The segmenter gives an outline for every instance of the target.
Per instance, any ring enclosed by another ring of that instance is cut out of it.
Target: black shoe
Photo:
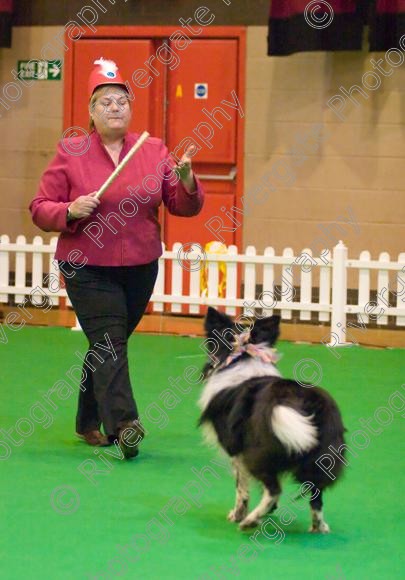
[[[145,436],[145,432],[142,426],[138,420],[136,420],[127,423],[120,427],[118,439],[118,443],[126,459],[133,458],[137,456],[139,452],[138,447],[139,444]]]

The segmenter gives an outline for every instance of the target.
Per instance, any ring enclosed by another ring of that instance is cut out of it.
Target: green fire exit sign
[[[41,60],[32,60],[28,61],[18,61],[18,78],[30,80],[61,80],[62,76],[62,61],[60,60],[51,61]]]

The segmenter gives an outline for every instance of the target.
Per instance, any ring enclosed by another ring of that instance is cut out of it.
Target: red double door
[[[137,28],[98,29],[96,39],[93,34],[70,43],[65,70],[65,128],[76,126],[88,128],[88,108],[87,81],[94,62],[101,57],[115,61],[133,93],[133,116],[130,130],[140,132],[147,130],[152,135],[163,139],[171,152],[176,152],[179,158],[187,144],[195,144],[198,151],[193,158],[194,169],[202,180],[206,194],[206,202],[200,215],[191,219],[173,217],[162,207],[161,218],[163,240],[169,248],[176,242],[194,242],[202,244],[222,238],[226,244],[241,243],[241,226],[236,228],[230,217],[235,212],[230,208],[241,205],[237,200],[242,194],[243,173],[244,61],[244,32],[241,28],[233,37],[230,28],[226,29],[226,37],[218,37],[210,30],[211,37],[194,39],[186,48],[179,50],[179,44],[169,40],[170,32],[153,35],[153,29],[148,29],[149,38],[139,38],[143,29]],[[217,235],[207,226],[207,222],[220,231]],[[222,230],[216,217],[223,220],[226,231]],[[119,37],[123,30],[126,38]]]

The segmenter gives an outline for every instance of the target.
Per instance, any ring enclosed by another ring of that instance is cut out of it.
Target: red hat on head
[[[111,60],[106,60],[102,57],[94,62],[96,66],[89,76],[88,88],[89,100],[97,87],[104,85],[122,85],[127,91],[127,88],[118,70],[118,68],[115,62]]]

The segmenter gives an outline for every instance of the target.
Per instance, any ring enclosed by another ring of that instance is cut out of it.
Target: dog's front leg
[[[253,510],[241,521],[240,526],[241,530],[257,526],[260,522],[260,518],[269,512],[277,502],[279,495],[272,496],[266,487],[263,492],[262,498],[257,507]]]
[[[235,507],[228,513],[228,520],[234,522],[240,522],[245,518],[248,512],[249,494],[249,475],[243,464],[242,460],[235,457],[232,460],[236,482],[236,492]]]

